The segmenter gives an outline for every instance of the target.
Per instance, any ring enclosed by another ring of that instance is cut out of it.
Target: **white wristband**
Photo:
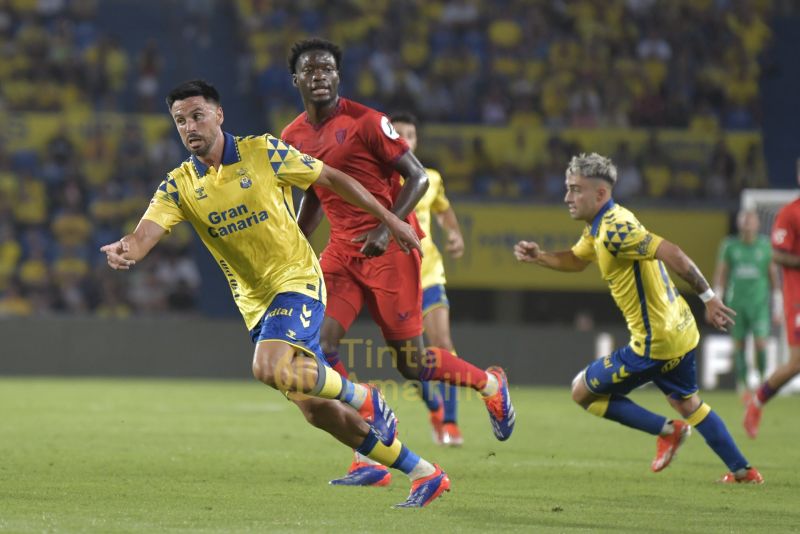
[[[709,288],[704,292],[698,295],[699,297],[703,302],[703,303],[707,303],[715,297],[716,295],[713,289]]]

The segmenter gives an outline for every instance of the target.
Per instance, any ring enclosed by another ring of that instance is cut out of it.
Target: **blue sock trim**
[[[608,407],[604,417],[629,427],[643,431],[653,435],[658,435],[667,421],[666,417],[654,413],[636,404],[626,397],[619,395],[612,395],[609,401]]]
[[[342,376],[341,378],[342,382],[342,389],[339,397],[341,401],[350,404],[354,396],[355,387],[353,383],[347,379]]]
[[[400,454],[395,462],[390,467],[400,470],[406,474],[409,474],[419,462],[420,460],[419,456],[403,445]]]
[[[377,444],[379,440],[375,433],[370,429],[368,434],[365,438],[361,445],[356,448],[356,451],[363,455],[367,456],[374,448]]]
[[[457,409],[458,405],[457,394],[458,389],[457,386],[440,383],[440,390],[444,405],[444,422],[455,423],[457,422]]]
[[[719,456],[732,473],[748,466],[748,462],[739,450],[721,418],[712,410],[708,414],[700,423],[695,426],[711,449]]]
[[[423,381],[421,384],[421,396],[427,407],[429,411],[435,411],[439,409],[440,405],[438,394],[438,388],[432,386],[430,382]]]

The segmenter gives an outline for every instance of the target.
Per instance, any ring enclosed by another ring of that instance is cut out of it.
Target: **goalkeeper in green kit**
[[[734,342],[737,389],[746,404],[751,394],[747,384],[748,369],[745,354],[745,341],[748,333],[752,333],[754,339],[759,382],[765,380],[766,342],[771,329],[770,310],[770,294],[773,293],[773,321],[780,321],[782,305],[776,267],[772,260],[772,248],[768,238],[759,234],[759,221],[756,212],[742,210],[737,217],[738,236],[730,236],[722,242],[714,275],[715,292],[724,296],[725,304],[736,311],[736,323],[729,329]]]

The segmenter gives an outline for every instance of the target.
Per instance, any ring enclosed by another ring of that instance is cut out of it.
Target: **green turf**
[[[453,480],[453,491],[425,510],[393,510],[389,506],[406,498],[408,480],[398,472],[389,488],[333,488],[326,481],[343,473],[350,460],[349,450],[306,424],[295,408],[277,393],[254,382],[32,379],[0,379],[0,532],[362,532],[387,531],[424,532],[477,531],[574,532],[782,532],[800,528],[798,467],[800,463],[800,398],[779,398],[769,406],[759,440],[747,440],[740,426],[741,406],[732,393],[708,393],[705,398],[728,423],[745,453],[767,478],[765,486],[720,486],[713,482],[726,470],[695,432],[672,467],[659,475],[648,472],[655,438],[588,415],[572,404],[567,389],[512,389],[518,415],[516,432],[506,444],[494,440],[482,403],[474,398],[461,404],[462,427],[466,442],[462,449],[442,449],[432,444],[422,403],[400,398],[391,399],[401,420],[401,438],[420,454],[443,465]],[[665,412],[666,404],[653,390],[634,395],[646,406]]]

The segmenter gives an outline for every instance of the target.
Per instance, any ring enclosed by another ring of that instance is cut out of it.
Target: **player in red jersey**
[[[755,438],[758,433],[763,405],[772,397],[789,381],[800,373],[800,199],[796,199],[782,208],[778,213],[772,229],[773,261],[782,267],[783,281],[782,293],[786,334],[789,347],[789,360],[775,370],[759,388],[748,404],[745,412],[744,423],[745,430],[751,438]],[[800,186],[800,157],[797,161],[797,179]]]
[[[340,342],[365,303],[389,346],[395,351],[398,369],[405,378],[417,380],[437,380],[454,385],[471,387],[481,393],[486,403],[495,436],[502,441],[511,435],[515,418],[504,371],[496,366],[484,371],[440,348],[425,349],[422,334],[420,256],[415,252],[406,255],[392,242],[386,228],[371,220],[366,212],[353,208],[321,188],[308,188],[298,215],[298,225],[309,236],[319,224],[323,210],[330,221],[331,235],[320,261],[328,293],[328,305],[321,333],[321,346],[330,364],[339,372],[346,371],[338,356]],[[299,89],[305,109],[282,133],[283,141],[354,177],[386,207],[418,228],[413,209],[427,189],[427,177],[424,168],[393,128],[388,118],[375,110],[338,95],[341,50],[334,44],[317,38],[294,43],[288,59],[293,84]],[[351,485],[386,485],[389,472],[357,458],[346,477],[332,483]],[[339,422],[329,421],[334,428]]]

